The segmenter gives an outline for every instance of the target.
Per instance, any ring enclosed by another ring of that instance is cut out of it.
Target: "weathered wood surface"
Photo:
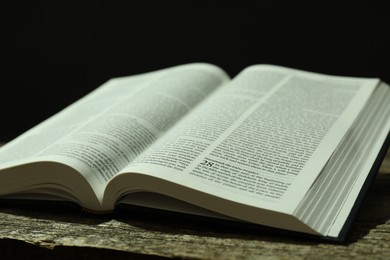
[[[390,259],[390,160],[387,158],[369,191],[345,244],[333,244],[274,234],[257,230],[251,230],[219,224],[199,221],[195,222],[184,218],[137,212],[132,213],[120,211],[108,216],[93,216],[83,213],[76,207],[69,206],[63,207],[43,205],[13,205],[4,203],[0,203],[0,259],[13,259],[19,256],[31,259],[114,259],[162,258],[211,259],[286,259],[290,260],[297,259]]]

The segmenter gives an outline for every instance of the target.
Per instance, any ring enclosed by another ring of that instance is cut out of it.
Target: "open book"
[[[251,65],[231,79],[224,70],[212,64],[191,63],[137,75],[112,79],[58,113],[1,147],[0,152],[0,194],[2,198],[13,199],[67,200],[77,203],[88,211],[105,213],[114,210],[118,204],[128,204],[220,218],[224,218],[338,240],[344,234],[356,203],[367,188],[367,182],[378,169],[389,144],[390,114],[390,87],[379,79],[333,76],[270,65]]]

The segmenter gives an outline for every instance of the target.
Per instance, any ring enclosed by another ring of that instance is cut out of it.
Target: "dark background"
[[[309,5],[298,4],[294,1],[168,1],[81,1],[15,1],[0,9],[1,35],[0,79],[1,84],[0,117],[0,142],[8,141],[78,99],[110,78],[140,73],[180,64],[199,61],[213,63],[222,67],[233,77],[246,66],[257,63],[270,63],[325,73],[356,76],[379,77],[390,83],[390,15],[386,8],[372,1],[356,1],[350,5],[342,5],[324,1],[314,1]]]

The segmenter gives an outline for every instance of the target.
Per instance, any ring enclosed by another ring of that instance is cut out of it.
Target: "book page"
[[[132,76],[112,79],[88,95],[6,145],[0,151],[0,168],[36,161],[56,161],[67,164],[81,172],[101,196],[105,183],[154,142],[173,125],[195,107],[208,95],[229,78],[225,72],[219,68],[210,64],[194,63],[165,69],[158,71]]]
[[[357,199],[367,178],[369,173],[376,174],[374,162],[376,161],[390,130],[390,87],[382,81],[375,90],[365,108],[346,135],[337,149],[333,154],[317,179],[303,199],[294,214],[295,216],[319,230],[324,234],[328,234],[332,236],[337,236],[343,227],[346,221],[349,216],[353,206],[357,203]]]
[[[190,190],[196,190],[235,202],[290,214],[310,187],[356,117],[377,84],[378,79],[362,79],[330,76],[267,65],[250,67],[241,73],[227,85],[217,91],[159,141],[139,157],[122,172],[132,172],[145,173],[187,187],[187,193],[173,189],[164,191],[164,187],[150,187],[151,190],[157,189],[164,193],[222,213],[238,216],[245,213],[224,208],[222,200],[200,202]],[[116,188],[123,187],[115,182]]]

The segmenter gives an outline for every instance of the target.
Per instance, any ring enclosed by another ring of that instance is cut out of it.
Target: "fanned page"
[[[254,65],[244,70],[231,81],[215,92],[174,127],[157,142],[138,157],[109,183],[106,193],[107,199],[104,204],[108,207],[113,205],[118,198],[134,191],[154,191],[180,199],[232,217],[263,224],[269,224],[273,216],[256,214],[258,208],[264,209],[261,213],[271,211],[289,215],[293,213],[341,141],[378,84],[378,79],[365,79],[331,76],[269,65]],[[284,225],[275,220],[274,224],[280,228]],[[291,228],[291,223],[284,226]]]
[[[363,111],[345,136],[335,152],[334,152],[315,183],[307,193],[294,214],[299,218],[308,223],[325,234],[332,236],[337,236],[346,224],[347,219],[356,203],[363,187],[371,171],[375,174],[378,169],[372,168],[381,150],[387,148],[383,145],[390,130],[390,88],[386,83],[381,82],[366,105]]]
[[[65,109],[4,146],[0,151],[0,178],[10,180],[8,187],[4,187],[0,183],[0,195],[5,195],[13,189],[20,191],[27,188],[29,193],[41,193],[54,195],[74,200],[83,206],[95,210],[102,210],[101,206],[97,201],[101,202],[104,188],[108,180],[121,170],[206,97],[218,87],[229,79],[228,75],[221,69],[213,65],[201,63],[193,63],[164,69],[157,71],[133,76],[117,78],[110,80],[86,96]],[[23,174],[24,168],[20,170],[20,179],[15,179],[11,176],[6,175],[7,169],[16,168],[22,165],[35,165],[42,161],[60,163],[80,172],[92,187],[95,194],[87,193],[88,187],[78,187],[80,180],[76,180],[72,183],[68,183],[69,176],[61,173],[51,174],[54,170],[47,167],[32,168],[33,174],[27,173]],[[26,187],[24,179],[32,182]]]

